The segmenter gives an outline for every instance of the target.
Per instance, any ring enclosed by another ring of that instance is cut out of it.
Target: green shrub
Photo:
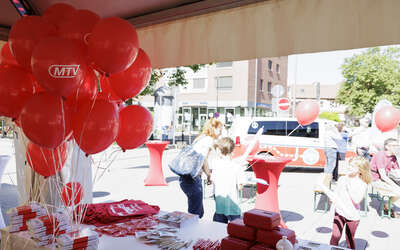
[[[338,122],[340,122],[339,114],[335,112],[322,112],[319,116],[319,118],[330,120]]]

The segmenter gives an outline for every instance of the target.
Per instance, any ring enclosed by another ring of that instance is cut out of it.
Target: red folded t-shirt
[[[159,213],[160,208],[157,206],[150,205],[140,200],[122,200],[122,201],[107,203],[85,204],[78,206],[77,211],[79,214],[79,211],[84,211],[85,206],[87,206],[85,215],[83,218],[82,223],[88,224],[92,224],[98,226],[120,222],[127,221],[134,218],[141,218]]]

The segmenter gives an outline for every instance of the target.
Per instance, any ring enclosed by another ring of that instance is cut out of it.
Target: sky
[[[340,66],[344,63],[344,59],[352,56],[355,54],[360,54],[367,49],[355,49],[353,50],[345,50],[326,52],[306,54],[290,55],[288,59],[288,84],[293,85],[294,83],[299,84],[311,84],[315,82],[320,82],[322,86],[322,84],[336,84],[344,80],[341,73]],[[297,65],[297,74],[296,71],[296,63]]]

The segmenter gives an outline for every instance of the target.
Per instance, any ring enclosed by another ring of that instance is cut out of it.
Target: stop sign
[[[278,102],[278,108],[283,111],[288,110],[290,106],[290,102],[288,98],[280,98]]]

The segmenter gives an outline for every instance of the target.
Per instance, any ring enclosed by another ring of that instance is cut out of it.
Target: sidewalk
[[[149,156],[147,148],[140,148],[122,153],[110,164],[110,169],[105,171],[103,176],[94,185],[94,202],[115,201],[125,199],[139,199],[151,204],[158,205],[163,210],[169,211],[178,210],[187,211],[187,200],[179,186],[178,177],[168,169],[167,164],[177,153],[177,149],[169,149],[164,152],[163,163],[163,169],[168,186],[152,187],[146,187],[143,182],[148,172]],[[292,172],[293,169],[282,173],[280,180],[279,193],[281,214],[288,227],[296,232],[298,238],[328,243],[330,239],[333,216],[332,212],[325,213],[313,212],[313,186],[319,173],[315,171],[300,171]],[[398,238],[399,219],[380,218],[377,213],[378,201],[368,199],[369,209],[367,217],[362,217],[356,234],[357,244],[357,249],[369,249],[383,250],[396,249],[400,244],[400,238]],[[17,199],[14,186],[10,182],[9,178],[3,177],[2,181],[7,188],[0,189],[0,204],[5,208]],[[213,199],[204,199],[205,215],[203,220],[212,220],[215,207]],[[252,208],[254,204],[243,204],[243,208]],[[7,172],[15,172],[9,164]],[[106,164],[102,159],[100,166]],[[0,141],[0,153],[2,143]],[[322,208],[322,202],[318,205]],[[95,167],[93,173],[97,172]],[[95,159],[99,159],[98,154]]]

